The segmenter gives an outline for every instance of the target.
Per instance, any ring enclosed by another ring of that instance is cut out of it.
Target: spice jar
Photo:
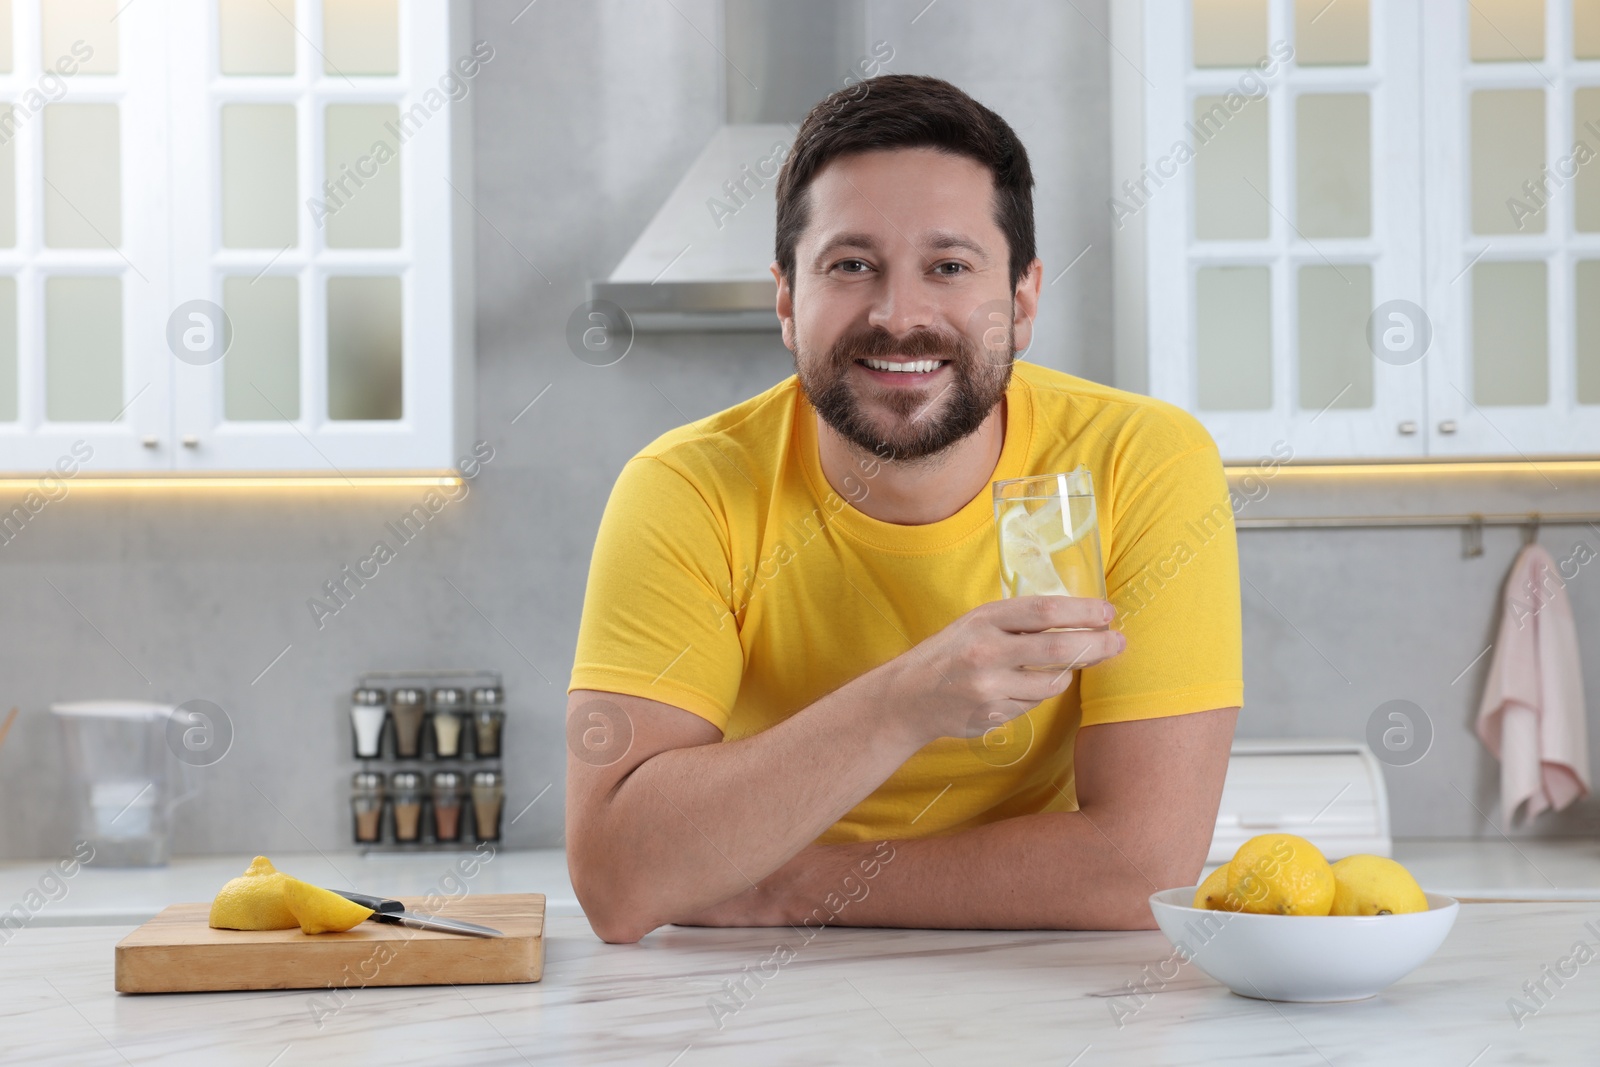
[[[460,688],[436,688],[432,694],[432,730],[434,755],[438,758],[456,758],[460,756],[463,722],[460,714],[464,701],[464,694]]]
[[[412,688],[397,688],[390,693],[390,710],[394,725],[394,736],[395,754],[397,758],[414,759],[420,755],[420,743],[426,696],[423,690]]]
[[[391,806],[393,818],[393,835],[396,842],[415,842],[420,840],[422,807],[423,801],[422,774],[412,771],[396,771],[390,777]]]
[[[473,807],[475,836],[478,841],[498,841],[500,837],[500,822],[503,805],[503,782],[500,772],[491,770],[480,770],[473,774],[471,791]]]
[[[460,791],[461,775],[454,771],[437,771],[432,776],[432,804],[435,840],[441,842],[454,842],[460,839],[462,800]]]
[[[355,689],[352,695],[351,714],[354,754],[357,758],[368,759],[378,758],[381,753],[381,743],[387,712],[384,706],[386,695],[383,689],[362,687]]]
[[[501,754],[504,715],[503,704],[503,692],[498,686],[474,688],[471,695],[475,755],[478,759],[499,758]]]
[[[354,839],[357,844],[372,844],[380,841],[384,790],[384,777],[382,773],[370,771],[362,771],[353,774],[351,802],[354,821]]]

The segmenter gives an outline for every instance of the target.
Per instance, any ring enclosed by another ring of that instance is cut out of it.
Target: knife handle
[[[405,906],[399,901],[352,891],[334,890],[338,895],[380,914],[403,911]]]

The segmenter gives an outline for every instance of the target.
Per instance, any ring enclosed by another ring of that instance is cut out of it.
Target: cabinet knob
[[[158,447],[159,441],[156,435],[151,434],[143,437],[141,441],[143,447],[152,449]]]
[[[1403,435],[1412,435],[1416,433],[1419,428],[1415,420],[1404,420],[1399,423],[1397,428],[1399,433]]]
[[[187,448],[197,448],[199,445],[199,439],[197,435],[191,434],[185,434],[181,439],[182,445]]]
[[[1444,434],[1454,434],[1457,430],[1457,425],[1456,421],[1447,419],[1440,422],[1438,426],[1439,433]]]

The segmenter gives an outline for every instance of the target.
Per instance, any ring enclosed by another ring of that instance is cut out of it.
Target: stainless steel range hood
[[[846,83],[846,77],[863,78],[866,55],[864,0],[723,0],[721,30],[726,124],[715,133],[606,281],[591,281],[590,298],[610,300],[627,311],[639,331],[732,330],[777,330],[776,288],[768,269],[774,258],[774,192],[778,170],[787,156],[800,123],[814,104]]]

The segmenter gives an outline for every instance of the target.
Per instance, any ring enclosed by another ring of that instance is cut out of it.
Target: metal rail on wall
[[[1531,512],[1527,513],[1487,513],[1408,515],[1235,517],[1237,529],[1363,528],[1406,527],[1461,527],[1463,532],[1463,555],[1469,558],[1483,555],[1482,530],[1485,526],[1519,526],[1525,528],[1525,543],[1536,540],[1541,526],[1568,525],[1586,525],[1600,533],[1600,512],[1571,512],[1551,513]]]

